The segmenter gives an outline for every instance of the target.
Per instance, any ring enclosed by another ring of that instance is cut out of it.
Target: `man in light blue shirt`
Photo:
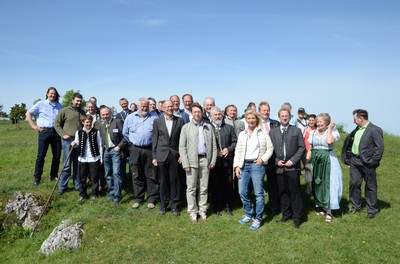
[[[40,184],[45,159],[49,145],[51,146],[52,152],[52,162],[50,174],[50,179],[53,180],[57,179],[61,153],[61,139],[54,128],[54,121],[58,113],[62,108],[62,106],[59,102],[59,94],[55,87],[51,87],[47,89],[46,100],[38,102],[29,109],[26,113],[27,120],[33,129],[38,132],[38,152],[35,166],[34,177],[34,185],[36,186]],[[36,125],[34,122],[32,116],[36,116]]]
[[[159,196],[159,185],[152,162],[152,144],[153,122],[159,116],[154,112],[149,112],[149,101],[145,98],[140,98],[137,111],[127,116],[124,123],[123,132],[124,137],[129,143],[129,147],[133,185],[133,189],[135,194],[135,198],[133,206],[134,209],[138,208],[145,198],[145,192],[147,192],[147,206],[149,209],[153,209]]]

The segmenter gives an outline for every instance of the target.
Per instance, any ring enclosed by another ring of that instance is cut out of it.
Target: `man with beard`
[[[211,193],[212,203],[214,211],[217,215],[221,216],[223,210],[232,215],[233,185],[232,187],[233,169],[233,160],[237,139],[233,126],[225,124],[221,110],[217,107],[212,107],[210,111],[211,115],[211,119],[217,146],[217,160],[214,169],[210,171],[210,177],[209,186]]]
[[[56,117],[54,124],[55,129],[62,139],[63,165],[70,151],[72,141],[74,140],[76,131],[82,128],[81,118],[85,118],[86,116],[85,112],[80,107],[83,97],[80,93],[74,93],[72,97],[72,105],[61,109]],[[62,173],[61,171],[60,180],[58,186],[58,194],[62,195],[66,191],[68,186],[68,182],[71,175],[71,166],[73,162],[73,178],[74,186],[75,190],[79,190],[80,186],[78,176],[78,154],[75,148],[70,155],[69,161],[64,167]]]
[[[139,208],[140,204],[144,201],[145,196],[145,192],[147,192],[147,206],[149,209],[153,209],[158,198],[159,194],[158,190],[159,186],[158,181],[154,172],[154,168],[152,164],[152,137],[154,120],[159,117],[154,112],[150,113],[149,110],[149,101],[145,98],[139,98],[138,111],[131,114],[126,117],[123,128],[123,134],[125,138],[129,143],[129,149],[131,161],[131,166],[133,187],[135,198],[132,208]]]

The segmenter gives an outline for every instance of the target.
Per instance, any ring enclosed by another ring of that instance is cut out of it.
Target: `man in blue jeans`
[[[72,102],[71,106],[65,107],[61,109],[56,117],[54,124],[55,129],[62,139],[63,165],[67,158],[70,151],[71,146],[71,142],[74,140],[76,131],[82,127],[81,118],[87,117],[85,113],[80,107],[83,98],[80,93],[74,93],[72,97]],[[58,186],[58,194],[62,195],[66,191],[68,186],[68,182],[71,175],[71,165],[73,162],[73,176],[74,186],[75,190],[79,190],[79,180],[77,176],[78,168],[78,154],[76,150],[72,150],[69,161],[64,167],[62,173],[61,171],[60,180]]]
[[[119,204],[122,198],[121,187],[122,187],[121,156],[121,152],[127,148],[127,142],[123,136],[123,119],[116,119],[112,118],[110,107],[101,107],[100,112],[101,122],[97,122],[100,124],[99,129],[101,136],[104,149],[104,166],[107,183],[107,199],[117,205]]]
[[[58,113],[62,109],[62,105],[59,102],[59,94],[55,87],[51,87],[47,89],[46,100],[38,102],[26,112],[26,116],[29,123],[34,130],[38,132],[38,152],[35,166],[34,177],[34,187],[40,184],[42,174],[46,155],[49,146],[51,146],[52,154],[52,161],[50,173],[50,179],[53,180],[57,179],[61,153],[61,139],[54,129],[54,121]],[[32,116],[36,116],[36,125],[34,122]]]

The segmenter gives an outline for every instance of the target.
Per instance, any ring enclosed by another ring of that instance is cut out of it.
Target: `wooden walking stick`
[[[59,181],[60,181],[60,174],[49,196],[45,205],[40,214],[38,219],[30,236],[31,239],[36,230],[39,224],[41,219],[49,204],[51,198],[57,186]],[[70,158],[70,156],[74,148],[72,146],[66,158],[62,167],[61,174],[64,169],[66,165]]]

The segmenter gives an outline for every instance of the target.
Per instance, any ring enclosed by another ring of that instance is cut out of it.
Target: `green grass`
[[[0,235],[0,259],[2,263],[193,263],[400,263],[400,230],[398,226],[400,197],[399,191],[400,162],[399,158],[400,138],[390,135],[385,135],[385,150],[384,157],[378,171],[378,195],[381,207],[381,211],[375,219],[367,221],[365,208],[358,214],[351,216],[346,215],[348,208],[348,168],[343,165],[344,189],[341,211],[336,214],[333,223],[329,224],[314,215],[312,199],[304,195],[307,219],[298,231],[290,222],[280,224],[275,222],[280,216],[272,217],[266,214],[266,221],[258,231],[252,232],[237,222],[244,212],[239,203],[232,217],[225,214],[221,217],[211,215],[207,223],[190,224],[186,212],[176,219],[169,213],[163,217],[158,216],[158,209],[150,211],[143,206],[136,210],[131,209],[132,192],[124,192],[124,197],[120,206],[116,207],[100,203],[101,199],[94,202],[87,202],[81,206],[76,204],[79,197],[77,192],[68,192],[62,196],[54,195],[49,213],[44,216],[33,238],[19,227],[11,216],[4,215],[4,208],[13,191],[30,191],[48,198],[54,183],[48,180],[51,153],[47,158],[41,186],[37,187],[32,186],[37,144],[37,135],[26,123],[22,123],[19,129],[5,121],[0,121],[0,199],[2,203],[0,217],[3,221],[4,228]],[[48,257],[38,253],[41,244],[61,221],[66,218],[84,223],[84,234],[81,248],[73,251],[60,251]],[[336,153],[340,152],[344,134],[341,141],[336,147]]]

